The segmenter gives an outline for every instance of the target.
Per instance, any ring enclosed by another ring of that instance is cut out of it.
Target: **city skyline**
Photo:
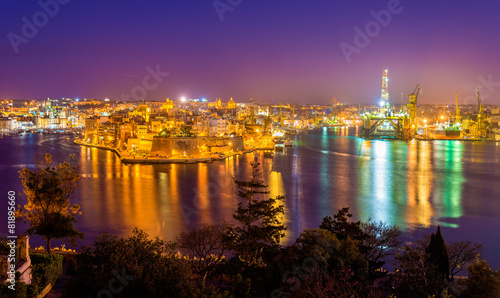
[[[380,97],[382,70],[389,69],[389,92],[392,103],[407,102],[407,97],[419,83],[424,91],[420,103],[454,103],[456,90],[461,104],[474,103],[476,87],[480,89],[485,104],[499,103],[500,74],[496,70],[500,64],[495,54],[500,48],[495,32],[499,22],[493,14],[500,6],[498,2],[488,1],[481,5],[445,1],[426,3],[414,1],[386,1],[375,3],[364,1],[324,3],[292,3],[281,1],[270,4],[263,1],[218,1],[203,3],[187,1],[137,3],[130,1],[100,3],[96,1],[80,2],[54,0],[28,3],[3,3],[4,23],[2,28],[0,97],[9,99],[54,98],[66,97],[123,100],[159,100],[185,98],[233,98],[238,102],[286,102],[297,104],[330,104],[333,98],[348,104],[378,104]]]

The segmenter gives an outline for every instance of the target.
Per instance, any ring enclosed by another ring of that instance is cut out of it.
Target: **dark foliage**
[[[8,288],[9,285],[12,285],[9,283],[0,283],[0,297],[3,298],[23,298],[30,297],[28,293],[28,285],[22,281],[16,280],[14,290]]]
[[[492,297],[500,297],[500,272],[494,270],[485,262],[487,261],[482,260],[468,266],[469,277],[461,282],[460,283],[464,288],[459,297],[475,298]]]
[[[414,249],[407,246],[405,250],[397,255],[395,259],[396,272],[390,276],[388,288],[393,288],[393,293],[398,297],[426,297],[434,295],[438,296],[442,293],[446,286],[445,280],[442,277],[436,265],[428,262],[428,257],[425,253],[418,249]]]
[[[467,265],[474,263],[474,261],[479,259],[482,249],[482,244],[473,243],[470,241],[462,241],[458,242],[452,242],[447,245],[448,253],[449,257],[451,280],[457,274],[467,267]]]
[[[91,246],[82,248],[82,252],[77,261],[76,275],[72,277],[70,284],[65,294],[69,297],[86,297],[99,295],[104,296],[110,291],[109,285],[112,280],[114,288],[113,297],[191,297],[191,274],[188,263],[172,257],[164,256],[167,251],[166,243],[157,238],[150,240],[145,232],[135,229],[133,235],[127,238],[119,238],[105,234],[99,235]]]
[[[63,256],[55,254],[47,254],[42,253],[38,254],[30,254],[31,261],[32,265],[32,278],[31,291],[36,294],[40,293],[48,284],[55,284],[58,278],[62,275],[63,271]]]
[[[208,225],[204,224],[198,229],[187,232],[181,232],[177,238],[178,247],[181,251],[189,256],[189,260],[191,265],[191,269],[201,276],[201,287],[205,288],[205,281],[208,275],[214,271],[217,266],[223,259],[226,248],[223,239],[223,231],[222,227],[215,225]]]
[[[387,257],[393,254],[396,249],[401,245],[400,237],[401,232],[398,228],[389,226],[382,222],[375,223],[370,221],[366,222],[359,221],[355,222],[351,221],[352,214],[349,213],[349,208],[346,207],[339,210],[338,213],[331,218],[330,216],[325,217],[321,223],[320,228],[331,232],[341,241],[351,239],[357,242],[356,245],[358,250],[363,256],[368,263],[368,276],[371,281],[385,274],[377,270],[384,265]]]
[[[339,210],[338,213],[331,218],[330,216],[326,216],[319,227],[321,229],[327,230],[331,232],[340,240],[344,240],[348,238],[362,242],[368,238],[368,236],[361,227],[361,221],[353,222],[348,219],[353,215],[349,213],[349,209],[350,208],[346,207]]]
[[[432,234],[431,237],[430,243],[426,251],[429,255],[429,262],[437,267],[438,271],[440,275],[443,279],[449,279],[449,273],[450,269],[448,251],[443,237],[441,233],[439,225],[436,234]]]

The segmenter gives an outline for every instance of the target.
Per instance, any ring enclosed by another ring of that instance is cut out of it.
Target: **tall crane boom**
[[[409,104],[408,102],[407,108],[410,114],[410,132],[412,135],[416,133],[418,130],[417,115],[417,104],[418,96],[421,92],[421,87],[418,83],[415,89],[412,93],[408,95],[409,99]]]
[[[481,100],[479,88],[478,87],[476,91],[476,95],[478,106],[478,113],[476,131],[476,137],[486,137],[486,129],[484,121],[485,116],[484,113],[484,107]]]
[[[460,113],[460,108],[458,102],[458,92],[456,92],[456,110],[455,123],[461,123],[462,117]]]
[[[408,95],[409,97],[409,103],[412,104],[417,105],[417,103],[418,95],[421,94],[421,87],[418,83],[415,89],[412,94]]]
[[[482,100],[481,100],[479,88],[477,88],[476,93],[477,102],[478,106],[478,114],[484,114],[484,107],[482,103]]]

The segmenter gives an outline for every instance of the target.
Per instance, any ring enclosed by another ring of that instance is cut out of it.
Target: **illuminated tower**
[[[381,106],[387,105],[389,101],[388,82],[388,78],[387,73],[388,75],[388,71],[386,68],[383,73],[382,83],[381,98]]]

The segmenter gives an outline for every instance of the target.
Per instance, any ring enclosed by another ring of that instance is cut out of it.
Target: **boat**
[[[283,151],[285,146],[285,142],[281,140],[279,140],[275,142],[275,151]]]
[[[463,135],[462,131],[455,130],[439,129],[429,130],[430,134],[430,136],[434,139],[459,139],[463,137]]]
[[[274,151],[264,151],[264,157],[273,157],[274,155]]]

